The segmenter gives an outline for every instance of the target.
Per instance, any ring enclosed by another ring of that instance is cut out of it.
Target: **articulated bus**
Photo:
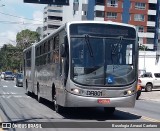
[[[33,93],[37,96],[38,101],[41,101],[41,97],[53,101],[57,113],[68,107],[104,107],[104,111],[112,114],[115,110],[116,107],[134,107],[136,98],[136,90],[138,74],[138,49],[137,32],[135,27],[131,25],[107,21],[103,22],[89,21],[78,21],[74,22],[69,22],[62,26],[42,40],[27,49],[24,50],[24,86],[27,91]]]

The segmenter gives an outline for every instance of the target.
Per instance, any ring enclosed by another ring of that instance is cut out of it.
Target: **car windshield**
[[[6,75],[12,75],[12,72],[5,72]]]
[[[22,79],[23,79],[23,75],[22,74],[18,74],[17,77],[17,78]]]

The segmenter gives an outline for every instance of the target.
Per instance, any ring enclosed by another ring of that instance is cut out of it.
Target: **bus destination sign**
[[[23,0],[25,4],[26,3],[31,3],[42,4],[46,4],[59,5],[69,5],[69,0]]]

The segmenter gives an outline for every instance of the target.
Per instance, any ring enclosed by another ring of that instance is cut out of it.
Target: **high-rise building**
[[[45,7],[44,10],[44,18],[43,33],[43,37],[47,36],[48,35],[56,29],[62,25],[62,21],[63,17],[62,19],[63,13],[63,6],[53,5],[49,5]]]
[[[68,6],[63,6],[63,12],[64,10],[63,15],[63,23],[65,23],[69,21],[74,21],[83,20],[87,20],[88,4],[88,0],[69,0],[70,5]]]
[[[149,50],[153,50],[153,51],[157,49],[158,41],[159,15],[159,0],[70,0],[70,5],[68,6],[64,6],[63,9],[64,13],[63,14],[63,23],[68,22],[66,21],[81,20],[90,20],[105,21],[110,20],[116,22],[120,22],[134,25],[137,27],[138,31],[139,40],[139,44],[145,45]]]

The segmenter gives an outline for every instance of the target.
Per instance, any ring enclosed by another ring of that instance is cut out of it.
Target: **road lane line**
[[[160,120],[148,117],[144,116],[134,113],[128,112],[121,110],[119,111],[121,111],[132,114],[137,116],[141,116],[141,119],[146,120],[150,122],[160,122]]]
[[[141,118],[148,121],[153,122],[160,122],[160,120],[154,119],[149,117],[143,116]]]

